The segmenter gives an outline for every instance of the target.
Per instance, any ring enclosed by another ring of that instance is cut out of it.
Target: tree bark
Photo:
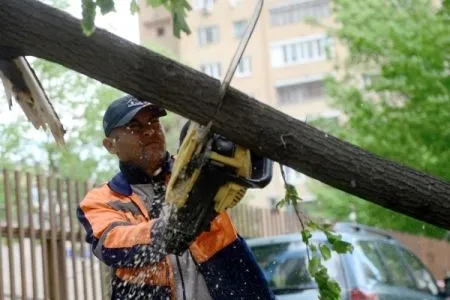
[[[450,230],[450,183],[399,164],[379,157],[325,133],[249,97],[236,89],[231,88],[219,113],[214,116],[219,94],[219,82],[189,67],[180,64],[140,46],[120,38],[99,28],[90,38],[82,33],[79,20],[61,11],[34,0],[0,0],[0,54],[10,54],[35,56],[60,64],[125,92],[162,106],[176,113],[203,124],[214,118],[213,130],[246,147],[329,185],[392,210]]]

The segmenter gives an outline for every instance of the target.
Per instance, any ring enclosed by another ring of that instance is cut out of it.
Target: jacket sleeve
[[[211,231],[202,233],[190,247],[193,257],[198,264],[199,270],[203,277],[213,299],[276,299],[266,279],[253,254],[243,238],[239,236],[235,227],[226,211],[215,218],[211,225]]]
[[[162,246],[161,240],[159,219],[154,219],[136,224],[130,222],[125,213],[117,210],[110,206],[105,199],[105,195],[102,191],[96,190],[92,190],[86,196],[77,208],[77,216],[86,231],[86,241],[91,244],[93,253],[97,257],[107,265],[116,268],[120,267],[127,268],[132,268],[141,267],[158,263],[167,255]]]

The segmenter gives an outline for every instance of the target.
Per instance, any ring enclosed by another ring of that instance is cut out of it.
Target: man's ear
[[[116,141],[116,139],[111,137],[105,137],[103,140],[103,145],[107,150],[110,154],[117,154]]]

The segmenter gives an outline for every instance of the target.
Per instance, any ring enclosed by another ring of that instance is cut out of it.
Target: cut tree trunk
[[[82,33],[79,20],[61,11],[34,0],[0,0],[0,48],[4,54],[29,55],[45,59],[60,64],[132,95],[162,106],[178,114],[203,124],[214,118],[213,130],[246,147],[331,186],[392,210],[450,230],[450,183],[399,164],[379,157],[325,133],[249,97],[236,89],[230,89],[220,112],[214,116],[219,94],[219,82],[193,69],[178,63],[100,29],[88,37]]]

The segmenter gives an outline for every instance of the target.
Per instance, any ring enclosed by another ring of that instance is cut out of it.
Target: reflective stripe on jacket
[[[110,182],[88,192],[77,209],[78,218],[86,230],[86,241],[91,244],[94,255],[116,271],[113,286],[113,300],[134,295],[132,299],[180,299],[183,291],[187,299],[195,299],[194,294],[203,299],[205,294],[202,290],[207,290],[212,299],[274,299],[265,279],[246,243],[238,234],[227,212],[218,215],[212,222],[210,231],[202,233],[191,245],[189,249],[183,256],[178,258],[173,255],[167,255],[160,246],[161,237],[157,229],[158,218],[151,218],[145,202],[132,188],[120,172]]]

